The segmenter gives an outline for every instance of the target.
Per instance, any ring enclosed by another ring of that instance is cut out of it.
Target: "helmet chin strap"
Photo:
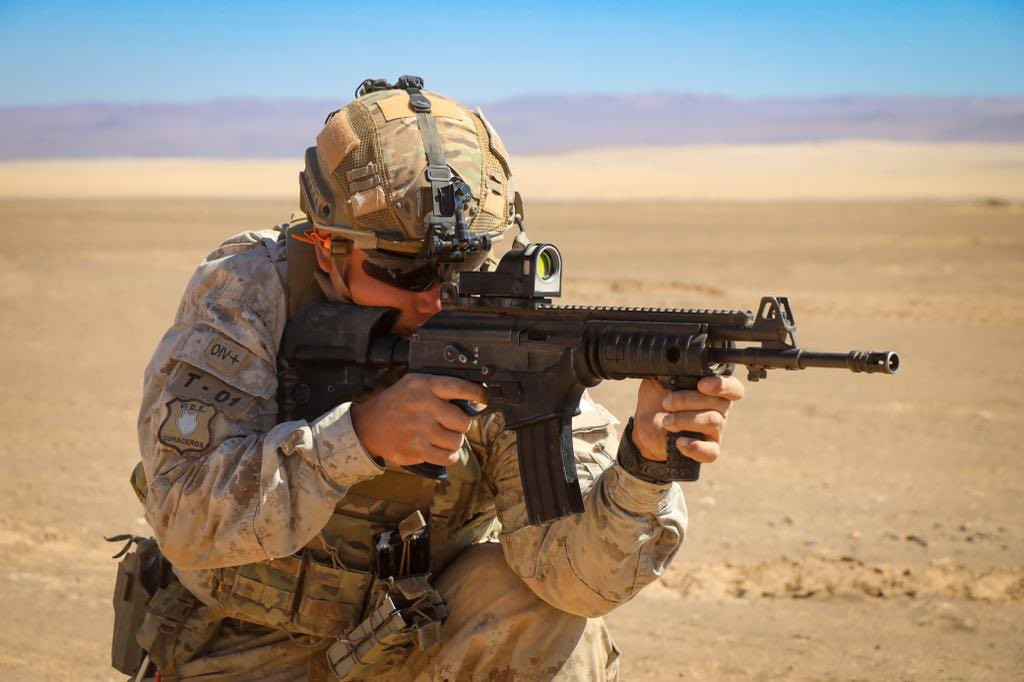
[[[329,243],[330,245],[330,251],[329,255],[335,267],[339,273],[343,273],[346,263],[349,258],[353,244],[351,241],[343,239],[331,239]]]

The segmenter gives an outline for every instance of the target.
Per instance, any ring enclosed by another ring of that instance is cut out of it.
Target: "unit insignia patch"
[[[212,405],[198,400],[182,400],[174,397],[167,405],[168,413],[159,429],[158,440],[182,455],[200,454],[208,448],[212,439],[210,423],[216,412]]]

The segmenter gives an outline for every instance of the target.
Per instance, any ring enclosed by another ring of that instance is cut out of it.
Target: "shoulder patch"
[[[220,370],[224,374],[230,376],[237,376],[245,366],[253,354],[240,345],[219,334],[214,334],[210,340],[203,354],[202,358],[213,367]]]
[[[173,359],[181,361],[208,373],[251,396],[268,399],[276,393],[277,381],[275,368],[261,356],[218,331],[204,326],[197,326],[188,331],[172,354]]]
[[[183,456],[202,454],[210,445],[212,438],[210,423],[217,412],[211,404],[198,400],[184,400],[174,398],[166,404],[167,414],[159,429],[158,436],[159,442],[173,449]]]
[[[222,381],[213,375],[186,363],[181,363],[165,389],[169,394],[184,401],[198,400],[212,405],[230,419],[242,419],[255,401],[254,397]]]

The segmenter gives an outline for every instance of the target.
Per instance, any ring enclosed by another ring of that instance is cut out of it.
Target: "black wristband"
[[[666,463],[649,460],[642,455],[632,439],[634,421],[631,416],[620,440],[617,456],[618,463],[626,471],[633,476],[649,483],[668,483],[674,480]]]

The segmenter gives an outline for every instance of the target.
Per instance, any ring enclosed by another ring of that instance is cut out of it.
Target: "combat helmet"
[[[423,89],[423,79],[404,75],[393,85],[384,80],[366,80],[358,87],[353,101],[329,115],[315,145],[306,150],[304,170],[300,174],[300,207],[316,227],[331,234],[332,256],[341,257],[353,245],[384,261],[446,262],[456,269],[476,268],[485,258],[493,242],[522,217],[522,202],[514,186],[506,148],[480,110],[473,111],[446,97]]]

